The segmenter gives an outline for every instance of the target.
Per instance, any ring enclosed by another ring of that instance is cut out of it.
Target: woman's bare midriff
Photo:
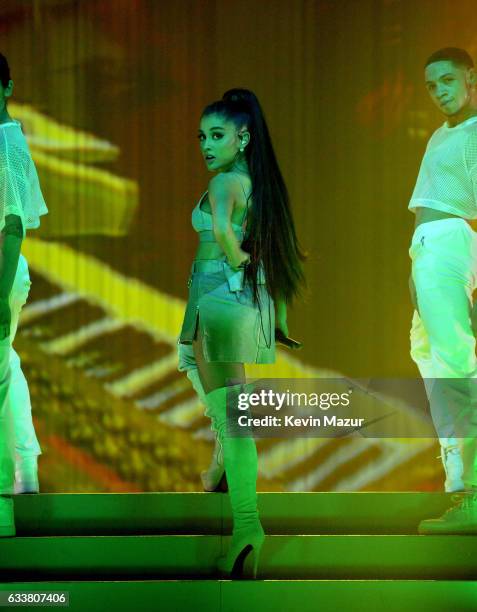
[[[204,242],[199,244],[199,245],[194,258],[196,260],[213,259],[217,259],[221,258],[224,254],[223,250],[218,243],[212,242]]]
[[[463,219],[461,216],[448,213],[437,210],[431,208],[423,207],[417,207],[415,213],[416,217],[415,222],[415,228],[424,223],[450,218],[459,218]],[[464,219],[467,223],[469,223],[474,230],[477,230],[477,220],[470,220]]]

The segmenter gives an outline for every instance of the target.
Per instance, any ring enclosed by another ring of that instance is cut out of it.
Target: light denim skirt
[[[193,262],[188,283],[189,289],[189,296],[179,340],[180,344],[191,345],[195,336],[198,325],[201,332],[204,358],[208,362],[275,363],[275,314],[274,303],[266,288],[263,266],[259,268],[258,279],[259,303],[253,304],[252,284],[244,280],[244,270],[234,271],[225,259],[197,260]]]

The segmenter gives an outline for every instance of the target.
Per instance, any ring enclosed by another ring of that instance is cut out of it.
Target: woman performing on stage
[[[38,484],[36,462],[40,450],[32,423],[30,400],[27,383],[20,366],[20,359],[12,347],[12,342],[16,332],[20,311],[28,296],[30,282],[27,261],[20,253],[21,245],[27,229],[39,228],[41,216],[48,212],[41,192],[35,167],[19,123],[11,118],[7,110],[7,100],[12,94],[13,86],[6,58],[0,54],[0,254],[0,481],[0,536],[15,536],[12,493],[38,493]],[[17,461],[15,470],[15,449],[17,454]]]
[[[264,536],[257,509],[256,483],[257,475],[257,452],[253,437],[235,437],[226,434],[226,400],[229,392],[240,390],[245,382],[245,363],[273,363],[275,359],[275,333],[288,336],[287,305],[300,294],[300,288],[305,282],[302,264],[306,257],[299,248],[286,188],[275,155],[261,106],[253,92],[243,89],[233,89],[224,94],[223,99],[207,106],[202,114],[198,137],[207,168],[215,174],[192,213],[192,223],[200,240],[189,278],[189,298],[179,341],[180,370],[185,370],[205,404],[217,438],[212,464],[202,477],[205,490],[218,490],[223,483],[226,475],[233,516],[232,542],[227,555],[219,559],[219,569],[224,576],[238,577],[243,575],[245,558],[254,556],[252,576],[256,577],[258,559]]]

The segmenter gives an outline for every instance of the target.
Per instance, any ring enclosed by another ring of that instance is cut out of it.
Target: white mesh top
[[[5,217],[10,214],[19,215],[22,221],[24,237],[27,229],[34,229],[40,226],[40,216],[49,213],[40,188],[37,172],[29,150],[28,144],[21,129],[21,124],[16,121],[0,124],[0,231],[5,227]]]
[[[429,140],[420,168],[416,184],[408,208],[413,211],[417,207],[426,207],[456,215],[468,219],[477,219],[477,116],[474,116],[450,129],[446,123],[436,130]]]

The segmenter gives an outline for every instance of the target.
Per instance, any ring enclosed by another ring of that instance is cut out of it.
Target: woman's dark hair
[[[5,56],[0,53],[0,81],[3,87],[7,87],[11,78],[10,73],[8,62]]]
[[[263,262],[268,290],[274,299],[283,298],[290,304],[296,296],[301,295],[300,285],[306,286],[302,263],[308,257],[302,251],[298,243],[287,190],[274,151],[269,132],[262,109],[254,93],[246,89],[231,89],[224,93],[222,100],[210,104],[204,110],[202,116],[216,114],[235,124],[238,130],[246,126],[251,137],[245,151],[252,182],[252,202],[251,215],[247,227],[247,237],[241,247],[251,255],[251,262],[246,268],[246,278],[252,282],[254,301],[258,301],[257,273],[259,264]]]

